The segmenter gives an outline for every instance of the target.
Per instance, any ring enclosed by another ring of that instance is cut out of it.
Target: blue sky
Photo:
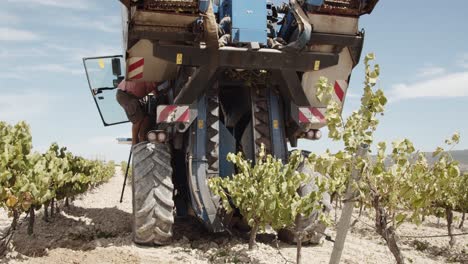
[[[52,141],[67,146],[74,152],[88,157],[121,160],[126,159],[129,147],[116,144],[115,138],[129,136],[130,125],[107,128],[103,127],[89,92],[81,57],[122,54],[121,43],[120,4],[117,0],[0,0],[2,7],[0,11],[0,119],[12,123],[25,119],[32,127],[34,147],[42,152]],[[457,149],[468,149],[468,123],[464,117],[468,110],[468,17],[468,1],[452,0],[448,3],[431,0],[415,0],[411,1],[395,0],[382,0],[371,15],[362,17],[360,24],[366,31],[366,41],[364,53],[375,52],[382,69],[380,85],[391,100],[377,134],[377,140],[391,141],[395,139],[407,137],[413,141],[418,149],[430,151],[442,143],[444,139],[456,131],[461,133],[462,141]],[[354,71],[344,115],[358,107],[363,73],[362,64]],[[335,149],[340,146],[325,138],[317,142],[301,142],[299,146],[313,151],[322,152],[327,148]]]

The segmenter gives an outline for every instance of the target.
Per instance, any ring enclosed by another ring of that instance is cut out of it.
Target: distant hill
[[[454,150],[456,151],[451,151],[449,152],[455,160],[459,161],[460,163],[460,167],[461,171],[466,172],[468,172],[468,150]],[[435,160],[432,156],[432,152],[425,152],[426,158],[427,158],[429,163],[431,163],[435,161]],[[390,166],[392,163],[390,156],[388,156],[385,162],[386,166]],[[415,158],[417,157],[412,157]]]
[[[468,150],[455,150],[449,152],[455,160],[459,161],[460,163],[460,169],[463,171],[468,171]],[[433,160],[432,157],[432,153],[426,153],[428,160]]]
[[[458,161],[463,164],[468,165],[468,150],[455,150],[457,151],[452,151],[450,152],[454,159]]]

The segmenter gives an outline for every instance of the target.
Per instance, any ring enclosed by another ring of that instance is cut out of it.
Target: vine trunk
[[[464,227],[464,223],[466,216],[466,212],[463,212],[462,214],[461,221],[459,227],[459,229],[462,229]]]
[[[249,250],[253,250],[256,244],[256,237],[258,230],[259,227],[257,222],[255,222],[254,225],[251,230],[250,235],[249,246]]]
[[[394,256],[395,259],[398,264],[405,264],[404,258],[398,245],[397,241],[397,237],[394,226],[388,226],[388,214],[382,206],[380,202],[380,196],[375,195],[373,199],[373,205],[376,212],[375,225],[377,233],[385,240],[389,249]]]
[[[453,236],[453,212],[450,208],[446,207],[446,214],[447,224],[448,234],[450,238],[449,244],[451,248],[452,247],[455,245],[456,241],[455,236]]]
[[[34,232],[35,215],[35,211],[33,206],[31,206],[31,208],[29,210],[29,220],[28,231],[28,235],[32,235]]]

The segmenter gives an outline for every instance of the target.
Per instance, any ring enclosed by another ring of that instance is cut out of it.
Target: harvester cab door
[[[123,109],[119,104],[116,99],[117,86],[123,78],[121,69],[124,69],[124,61],[123,56],[119,56],[94,57],[88,58],[84,58],[83,61],[88,81],[90,91],[92,95],[97,107],[104,126],[110,126],[125,123],[129,121]]]

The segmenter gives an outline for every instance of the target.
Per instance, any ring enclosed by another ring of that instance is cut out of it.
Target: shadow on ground
[[[63,248],[86,251],[95,249],[97,247],[106,247],[112,245],[116,246],[127,245],[131,245],[131,214],[115,208],[103,208],[95,209],[76,207],[72,206],[59,214],[55,214],[54,217],[49,218],[49,222],[44,221],[41,213],[36,216],[36,222],[34,228],[34,234],[31,236],[27,234],[28,219],[22,221],[15,234],[12,243],[18,253],[31,257],[38,257],[46,255],[48,250],[59,248]]]
[[[464,245],[459,245],[451,248],[448,244],[448,240],[445,246],[444,244],[435,245],[426,240],[422,239],[412,239],[414,240],[405,241],[401,244],[404,244],[414,248],[416,250],[422,252],[431,257],[441,257],[445,258],[447,262],[468,263],[468,248]]]
[[[30,257],[40,257],[48,255],[48,251],[55,249],[69,249],[84,252],[93,250],[100,246],[104,248],[112,246],[120,247],[133,245],[131,224],[132,220],[131,214],[116,208],[86,208],[71,206],[71,207],[54,216],[49,222],[44,222],[42,213],[37,214],[34,235],[28,236],[27,231],[28,219],[20,224],[12,242],[15,249],[19,254]],[[274,233],[268,233],[258,234],[259,250],[251,252],[247,250],[248,238],[248,232],[244,230],[233,233],[226,232],[222,233],[210,233],[196,218],[189,217],[185,218],[177,218],[174,227],[174,236],[173,243],[167,247],[161,247],[161,249],[168,248],[173,251],[194,252],[202,259],[232,262],[239,262],[258,263],[261,254],[269,256],[278,256],[278,248],[288,248],[296,246],[278,242]],[[139,247],[152,252],[158,252],[158,247]]]

